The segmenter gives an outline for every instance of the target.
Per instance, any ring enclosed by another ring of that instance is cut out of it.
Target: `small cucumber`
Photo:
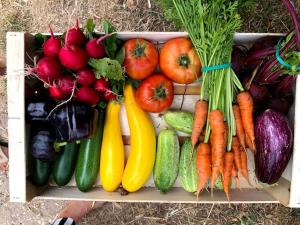
[[[179,141],[175,131],[173,130],[163,130],[159,133],[158,138],[157,152],[154,170],[154,181],[155,185],[161,192],[166,193],[174,184],[178,174],[179,163],[180,151]]]
[[[77,186],[80,191],[85,192],[89,190],[94,184],[97,178],[97,175],[99,171],[100,159],[100,152],[103,134],[104,121],[105,115],[105,109],[99,109],[97,126],[95,134],[90,138],[81,141],[79,149],[78,158],[75,170],[75,179]]]
[[[70,180],[71,179],[74,172],[77,160],[78,152],[78,146],[75,142],[71,142],[66,144],[63,151],[57,160],[55,161],[52,174],[54,180],[57,185],[62,186],[66,185]]]
[[[215,183],[215,184],[214,188],[219,190],[223,190],[222,178],[223,177],[219,176]],[[231,189],[235,188],[234,183],[234,181],[233,183],[231,178],[230,185],[230,189]]]
[[[164,119],[167,124],[176,130],[179,131],[189,134],[192,134],[193,124],[194,120],[194,116],[193,113],[185,111],[173,110],[168,110],[164,115]]]
[[[51,173],[51,164],[47,162],[44,162],[40,160],[33,158],[30,161],[30,179],[33,184],[37,186],[43,186],[47,184]]]
[[[197,170],[196,165],[197,151],[193,151],[192,144],[190,139],[186,139],[181,148],[181,153],[179,165],[179,176],[182,187],[188,192],[195,192],[197,191],[198,181]]]

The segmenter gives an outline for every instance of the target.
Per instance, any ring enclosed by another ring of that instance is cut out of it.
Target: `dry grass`
[[[284,33],[289,31],[292,27],[291,20],[287,11],[281,3],[281,1],[263,0],[265,1],[259,1],[254,10],[247,11],[244,13],[242,13],[242,16],[244,23],[241,30],[245,32],[267,32]],[[300,13],[300,0],[294,1]]]
[[[77,16],[82,22],[91,17],[95,19],[98,25],[103,18],[109,20],[121,31],[175,31],[175,26],[164,20],[160,9],[156,6],[155,1],[151,0],[152,8],[148,8],[147,0],[118,0],[112,1],[100,0],[5,0],[0,0],[0,57],[5,45],[5,31],[12,31],[47,32],[49,22],[56,32],[65,31],[68,24]],[[257,205],[231,205],[208,205],[176,204],[109,203],[86,216],[81,224],[179,224],[210,224],[219,225],[240,224],[244,225],[265,224],[279,224],[300,225],[300,211],[289,209],[277,204]],[[251,13],[247,12],[242,15],[245,22],[241,30],[245,32],[286,32],[290,26],[290,20],[279,1],[265,0],[258,3],[255,10]],[[47,223],[54,212],[56,202],[36,201],[16,208],[16,204],[7,203],[7,186],[0,191],[1,206],[1,215],[6,215],[2,219],[3,224],[23,224],[25,219],[30,224],[30,220],[34,217],[39,219],[39,224]],[[0,78],[0,97],[2,105],[5,98],[5,80]],[[3,120],[6,114],[6,107],[2,107],[0,116]],[[0,119],[0,129],[7,126]],[[14,216],[16,209],[19,216]]]
[[[208,204],[204,205],[186,204],[161,204],[139,203],[134,203],[130,204],[126,203],[107,203],[103,208],[93,211],[83,220],[81,224],[141,224],[184,224],[229,225],[256,225],[279,224],[299,225],[300,217],[300,210],[291,209],[285,208],[278,204],[261,204],[245,205],[241,204],[228,206],[229,205],[216,205]]]

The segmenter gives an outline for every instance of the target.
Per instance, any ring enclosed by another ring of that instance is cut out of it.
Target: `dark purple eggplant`
[[[54,143],[55,139],[53,133],[52,127],[49,123],[45,123],[39,122],[40,123],[35,122],[33,124],[32,122],[31,143],[30,142],[31,149],[31,153],[34,158],[40,160],[44,162],[49,162],[54,161],[57,157],[58,156],[54,149]]]
[[[55,136],[58,141],[73,141],[89,137],[93,131],[93,122],[94,114],[95,110],[90,106],[82,103],[76,102],[71,102],[64,105],[57,109],[50,115],[49,119],[52,125],[55,132]]]
[[[255,161],[255,172],[257,177],[259,181],[269,184],[273,184],[277,182],[280,178],[286,167],[291,157],[293,144],[293,133],[288,120],[286,116],[279,112],[269,109],[259,115],[255,122],[255,136],[256,150],[254,155]]]
[[[54,101],[48,101],[36,99],[29,99],[31,100],[27,100],[26,109],[26,119],[30,121],[46,121],[49,113],[55,106],[56,105]]]

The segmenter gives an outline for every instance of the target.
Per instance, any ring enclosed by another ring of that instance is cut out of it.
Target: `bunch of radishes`
[[[36,67],[30,72],[32,73],[49,86],[49,90],[50,96],[56,100],[63,101],[74,97],[75,100],[89,104],[93,106],[97,104],[102,99],[107,101],[115,99],[116,95],[110,90],[110,85],[108,80],[104,78],[96,79],[95,75],[92,68],[88,66],[88,62],[89,58],[93,58],[98,59],[103,58],[106,54],[104,45],[102,43],[103,37],[87,39],[85,35],[79,27],[77,18],[75,26],[67,31],[65,35],[64,42],[60,39],[54,36],[52,29],[50,28],[51,37],[44,42],[43,49],[44,56],[38,61]]]

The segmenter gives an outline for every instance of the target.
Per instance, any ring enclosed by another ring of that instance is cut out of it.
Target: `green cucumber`
[[[179,165],[179,176],[182,187],[188,192],[196,192],[197,190],[198,183],[198,179],[196,163],[197,155],[197,151],[193,151],[192,144],[190,139],[186,139],[181,148],[181,153]]]
[[[75,171],[75,179],[77,186],[80,191],[85,192],[89,190],[94,184],[97,178],[97,175],[99,171],[100,157],[100,152],[103,134],[104,121],[105,115],[105,109],[98,109],[98,119],[96,131],[93,137],[81,141],[80,145],[79,150],[78,158]]]
[[[223,190],[222,177],[223,176],[219,176],[216,181],[214,187],[214,188],[219,190]],[[230,183],[230,189],[231,189],[235,188],[234,183],[234,181],[233,183],[231,178]]]
[[[57,160],[55,161],[52,174],[54,180],[57,185],[62,186],[66,185],[71,179],[74,172],[77,160],[78,152],[78,144],[75,142],[71,142],[73,143],[68,143],[64,146],[64,150],[63,151]]]
[[[155,185],[161,192],[166,193],[172,187],[176,180],[178,173],[179,164],[180,150],[179,141],[175,131],[166,129],[161,131],[158,136],[157,152],[154,170],[154,181]]]
[[[176,130],[179,131],[189,134],[192,134],[193,124],[194,120],[194,116],[193,113],[185,111],[173,110],[168,110],[164,115],[164,119],[167,124]]]
[[[40,160],[33,158],[30,161],[30,179],[33,184],[37,186],[43,186],[47,184],[51,173],[51,164],[47,162],[44,162]]]

